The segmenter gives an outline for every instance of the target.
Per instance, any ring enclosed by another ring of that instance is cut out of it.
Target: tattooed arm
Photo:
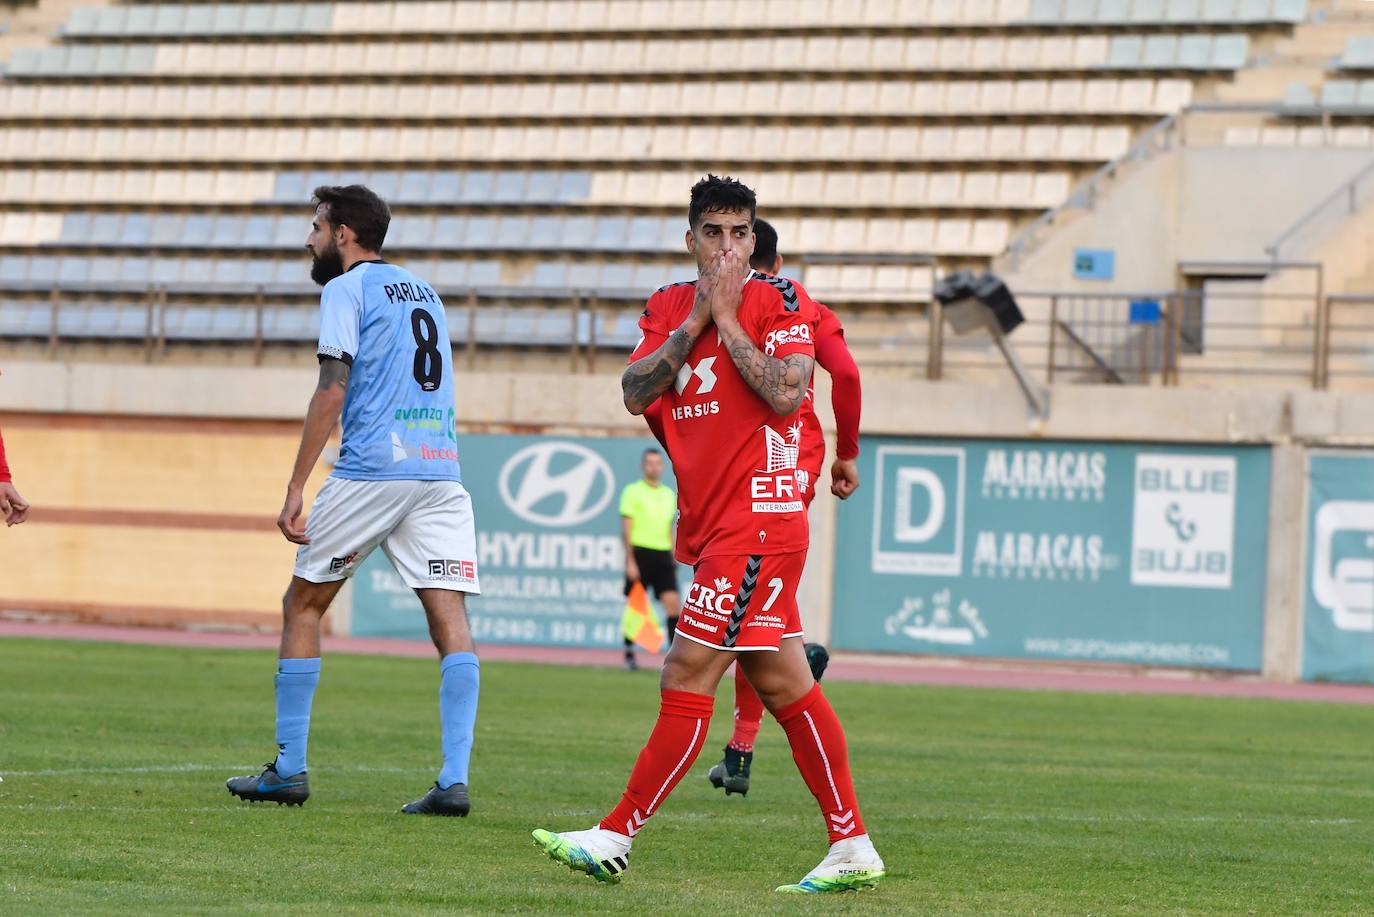
[[[732,316],[726,320],[717,319],[717,330],[735,366],[748,385],[779,415],[790,415],[800,408],[808,390],[815,362],[812,356],[799,353],[790,354],[780,359],[766,356]]]
[[[665,342],[655,350],[628,366],[622,376],[622,389],[625,407],[632,415],[642,415],[671,385],[697,340],[710,323],[710,282],[710,278],[704,278],[697,283],[692,311],[682,325],[670,334]]]
[[[807,393],[814,366],[814,355],[798,352],[775,358],[761,352],[742,327],[738,319],[738,311],[742,303],[744,288],[751,276],[746,253],[731,250],[721,253],[717,282],[711,304],[711,313],[721,341],[743,379],[776,413],[786,416],[796,412]]]
[[[303,506],[303,488],[338,420],[344,402],[351,370],[350,362],[321,355],[318,384],[308,407],[297,457],[288,486],[286,499],[277,523],[287,540],[297,544],[308,544],[303,528],[299,521]]]

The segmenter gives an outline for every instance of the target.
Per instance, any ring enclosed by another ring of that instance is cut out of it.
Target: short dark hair
[[[391,212],[386,202],[366,186],[356,184],[345,186],[319,186],[314,190],[312,204],[328,204],[328,217],[330,224],[336,227],[346,225],[353,229],[360,247],[370,252],[380,252],[384,243],[391,218]]]
[[[657,455],[661,456],[661,452],[658,448],[652,447],[648,447],[642,452],[641,460],[651,455]]]
[[[709,174],[691,187],[688,217],[690,226],[695,227],[704,214],[714,212],[737,211],[749,211],[751,224],[757,213],[757,199],[754,191],[736,179]]]
[[[756,218],[753,227],[755,235],[755,246],[750,261],[750,266],[756,270],[765,271],[772,271],[778,256],[778,235],[775,228],[763,218]]]

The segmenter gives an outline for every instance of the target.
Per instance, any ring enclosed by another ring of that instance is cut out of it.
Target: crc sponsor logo
[[[983,497],[1000,499],[1077,500],[1103,501],[1105,493],[1107,455],[1101,451],[1071,450],[1012,449],[995,448],[988,451],[985,459],[981,486]]]
[[[766,355],[773,356],[778,348],[784,346],[792,344],[812,344],[811,328],[808,324],[802,323],[786,329],[781,329],[770,332],[765,338],[764,349]]]
[[[942,589],[927,597],[907,597],[899,610],[885,619],[884,630],[890,636],[904,636],[918,643],[952,646],[970,646],[990,635],[980,617],[979,610],[966,599],[954,602],[950,589]]]
[[[876,453],[875,519],[871,559],[873,573],[954,576],[962,575],[966,454],[964,448],[901,446],[881,446]]]
[[[804,509],[798,479],[798,464],[802,426],[798,423],[788,428],[786,437],[769,426],[762,427],[765,443],[765,467],[756,471],[750,480],[750,495],[753,513],[783,513],[798,512]]]
[[[359,552],[355,551],[341,557],[337,557],[331,558],[329,565],[329,573],[335,573],[340,572],[354,564],[359,556]]]
[[[609,465],[599,454],[580,444],[563,441],[535,443],[515,453],[502,467],[498,481],[498,489],[508,508],[520,518],[542,526],[559,528],[580,525],[597,516],[610,502],[614,488],[614,477]]]
[[[1102,536],[1080,534],[982,531],[976,535],[973,562],[973,575],[994,578],[1011,578],[1097,580],[1101,570],[1115,568],[1118,559],[1104,556]]]
[[[1311,582],[1313,596],[1318,604],[1332,615],[1332,623],[1339,631],[1374,632],[1374,501],[1332,500],[1321,505],[1314,517]]]
[[[728,578],[718,577],[708,586],[694,581],[689,588],[685,601],[685,607],[702,614],[704,617],[727,621],[735,608],[737,598],[733,591],[733,584]]]
[[[1144,453],[1136,456],[1131,573],[1131,584],[1171,587],[1228,589],[1232,584],[1233,542],[1237,478],[1235,457]]]
[[[468,560],[432,559],[428,561],[429,580],[438,579],[468,583],[474,583],[477,578],[477,570],[475,562]]]

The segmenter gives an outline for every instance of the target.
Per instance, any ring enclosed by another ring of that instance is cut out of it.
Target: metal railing
[[[1175,143],[1179,116],[1171,115],[1157,122],[1137,138],[1122,156],[1100,167],[1071,191],[1065,202],[1046,212],[1026,226],[1009,242],[1006,252],[998,260],[998,268],[1007,271],[1014,271],[1019,267],[1022,259],[1031,253],[1039,243],[1044,232],[1071,211],[1093,210],[1099,197],[1127,166],[1152,159],[1161,152],[1171,149]]]
[[[1205,289],[1129,294],[1022,292],[1017,297],[1028,319],[1010,339],[1030,373],[1048,383],[1374,390],[1374,295],[1275,294],[1212,282]],[[170,349],[211,345],[231,348],[261,363],[268,349],[311,347],[318,335],[318,308],[311,294],[258,287],[215,293],[153,286],[139,291],[50,290],[0,291],[0,342],[36,348],[54,358],[79,358],[81,346],[122,347],[125,353],[148,362],[164,359]],[[444,290],[455,358],[475,364],[479,351],[538,352],[579,372],[605,368],[605,358],[621,358],[636,341],[642,293],[578,290],[555,296],[522,297],[514,290]],[[923,378],[1007,383],[1006,362],[985,334],[958,336],[944,329],[938,306],[913,302],[906,306],[841,308],[851,346],[864,370]]]
[[[1180,113],[1161,119],[1139,136],[1121,156],[1096,170],[1073,189],[1063,203],[1042,214],[1019,231],[996,262],[999,271],[1012,272],[1038,247],[1050,227],[1077,212],[1092,211],[1098,201],[1132,165],[1150,161],[1161,153],[1180,147],[1224,145],[1232,133],[1248,124],[1256,135],[1276,119],[1293,119],[1295,112],[1280,102],[1197,102]],[[1353,195],[1366,202],[1374,187],[1374,161],[1367,169],[1349,180],[1355,187],[1348,187],[1344,182],[1323,204],[1334,210]],[[1325,210],[1319,205],[1286,232],[1296,234],[1313,224]],[[1283,247],[1291,248],[1293,239],[1280,236],[1272,245],[1271,258],[1281,260]],[[1317,122],[1329,143],[1330,118],[1324,115]]]
[[[1222,288],[1136,294],[1090,295],[1070,293],[1022,293],[1017,297],[1029,320],[1010,337],[1025,364],[1048,384],[1156,385],[1169,387],[1321,389],[1374,392],[1374,296],[1262,293]],[[918,316],[901,323],[901,333],[871,334],[862,321],[847,321],[847,337],[865,371],[901,372],[911,377],[1006,384],[1009,380],[1005,363],[986,335],[954,336]]]
[[[1275,262],[1282,261],[1287,250],[1302,250],[1305,242],[1309,243],[1334,229],[1337,224],[1355,214],[1374,200],[1374,158],[1302,215],[1265,247],[1266,254]]]

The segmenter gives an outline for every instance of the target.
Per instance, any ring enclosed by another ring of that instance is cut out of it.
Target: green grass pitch
[[[704,779],[729,733],[729,698],[723,690],[708,747],[678,791],[637,840],[631,869],[619,886],[603,886],[549,862],[529,841],[532,827],[585,828],[614,803],[658,705],[654,676],[602,670],[494,663],[485,666],[473,768],[474,815],[465,820],[406,817],[396,810],[426,789],[437,767],[437,665],[430,660],[334,656],[325,660],[311,740],[312,798],[302,810],[231,800],[222,781],[271,757],[272,656],[261,652],[119,646],[10,639],[0,649],[0,914],[113,914],[638,913],[1303,914],[1374,913],[1374,710],[1368,707],[1172,697],[1082,695],[835,683],[827,688],[848,729],[860,800],[890,878],[875,892],[803,900],[774,895],[774,886],[799,879],[826,851],[820,816],[795,771],[779,728],[764,724],[750,796],[725,798]]]

